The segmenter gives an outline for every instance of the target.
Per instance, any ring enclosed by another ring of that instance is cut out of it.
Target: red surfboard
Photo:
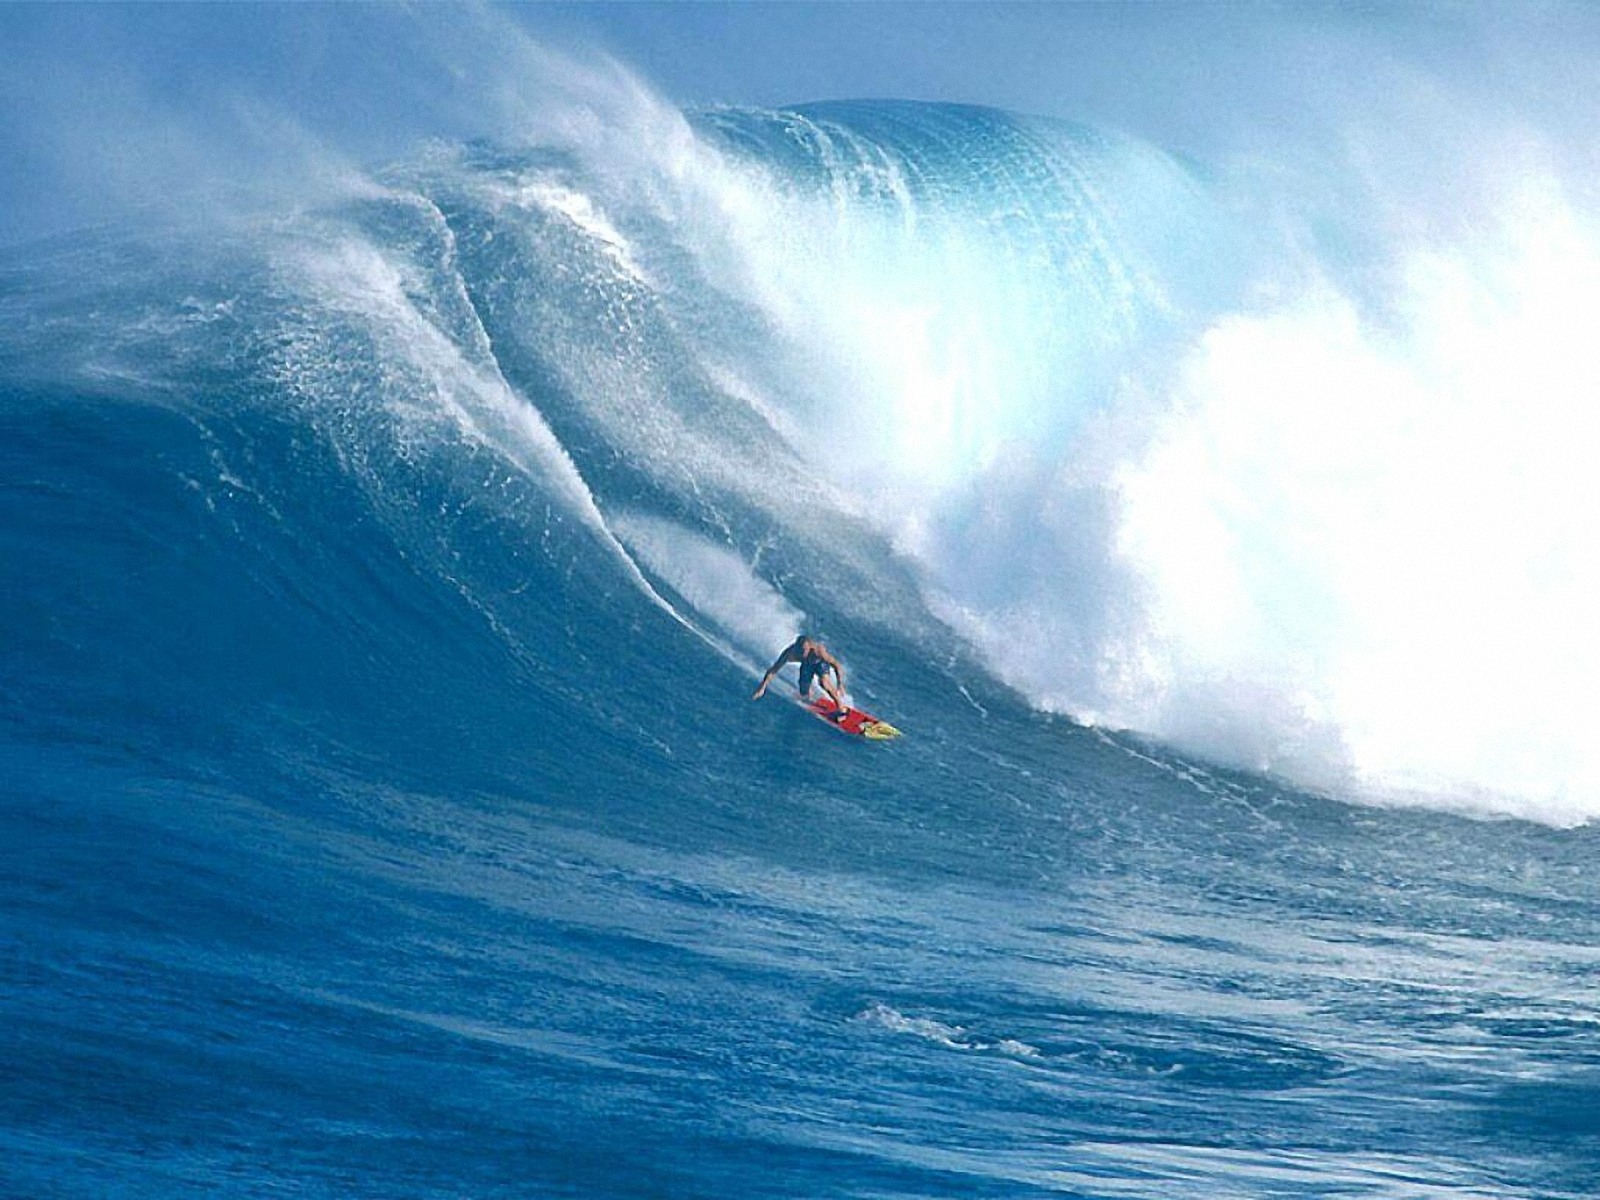
[[[844,733],[873,740],[888,740],[901,736],[901,731],[875,716],[853,707],[836,705],[832,699],[824,693],[815,700],[803,703],[803,707],[820,719]]]

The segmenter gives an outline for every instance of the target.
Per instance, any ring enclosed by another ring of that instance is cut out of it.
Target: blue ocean
[[[1578,718],[1510,693],[1508,660],[1536,658],[1585,687],[1587,641],[1553,652],[1577,543],[1538,541],[1511,648],[1490,653],[1451,623],[1451,596],[1486,630],[1476,548],[1531,543],[1506,490],[1436,511],[1408,497],[1484,496],[1480,459],[1447,436],[1440,328],[1482,316],[1424,302],[1459,290],[1438,256],[1384,322],[1352,299],[1377,257],[1372,229],[1321,230],[1318,302],[1283,308],[1260,280],[1272,234],[1242,214],[1213,170],[1125,133],[976,106],[898,100],[681,110],[617,87],[607,119],[551,125],[519,141],[441,137],[298,206],[124,217],[0,249],[0,781],[0,1192],[12,1197],[591,1197],[1576,1198],[1600,1195],[1600,790]],[[758,703],[749,696],[772,656],[805,630],[841,657],[854,701],[905,731],[887,744],[844,737],[793,704],[793,669]],[[1527,462],[1530,411],[1483,406],[1500,461]],[[1546,478],[1593,488],[1583,464],[1542,443]],[[1252,385],[1251,368],[1289,359],[1303,388]]]

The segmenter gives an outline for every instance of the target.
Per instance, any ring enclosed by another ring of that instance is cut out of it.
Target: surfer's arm
[[[772,679],[785,663],[793,660],[790,650],[786,649],[766,671],[752,697],[754,699],[759,699],[764,693]]]

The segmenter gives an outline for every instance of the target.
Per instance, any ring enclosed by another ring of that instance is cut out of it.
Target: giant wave
[[[1504,266],[1504,289],[1460,311],[1457,258],[1418,257],[1384,323],[1328,268],[1262,290],[1274,257],[1222,182],[1130,136],[975,107],[884,101],[683,113],[623,87],[603,115],[527,141],[441,141],[305,210],[190,229],[116,225],[9,250],[0,277],[5,645],[0,746],[12,785],[7,909],[24,983],[4,1002],[18,1083],[0,1103],[0,1135],[17,1188],[161,1196],[303,1185],[319,1194],[912,1195],[916,1194],[1583,1196],[1594,1188],[1592,897],[1583,880],[1593,811],[1592,758],[1541,671],[1583,672],[1589,644],[1559,642],[1592,582],[1570,518],[1589,484],[1568,444],[1585,419],[1553,396],[1540,434],[1495,424],[1498,461],[1553,472],[1560,496],[1497,491],[1441,398],[1500,414],[1502,379],[1445,360],[1493,326],[1499,352],[1548,330],[1527,278],[1589,280],[1584,221],[1558,194],[1531,198],[1539,237],[1514,222],[1473,250]],[[844,653],[857,693],[910,735],[868,754],[781,704],[744,700],[764,659],[802,627]],[[1489,546],[1506,583],[1477,607],[1451,608]],[[1446,463],[1435,508],[1415,508],[1418,446]],[[1508,619],[1541,621],[1525,663],[1490,636]],[[1438,807],[1538,817],[1548,823],[1461,821]],[[1419,800],[1419,812],[1348,803]]]
[[[663,578],[612,529],[632,513],[728,551],[750,567],[736,588],[777,588],[802,612],[872,622],[927,655],[958,641],[1038,707],[1126,730],[1337,794],[1580,821],[1598,796],[1586,707],[1565,681],[1585,677],[1595,651],[1576,631],[1599,577],[1585,555],[1588,475],[1569,451],[1588,420],[1573,393],[1593,366],[1561,323],[1599,273],[1588,224],[1558,191],[1528,195],[1474,245],[1417,252],[1387,300],[1341,292],[1334,263],[1284,272],[1221,186],[1138,140],[1069,124],[947,104],[870,103],[680,114],[626,88],[594,127],[525,149],[447,143],[354,188],[344,203],[216,239],[217,261],[184,263],[112,301],[113,327],[46,318],[26,297],[44,277],[82,310],[106,303],[98,257],[142,252],[90,243],[17,270],[11,290],[12,361],[171,391],[157,370],[215,370],[216,345],[250,345],[256,410],[295,409],[371,490],[409,488],[371,465],[396,455],[409,464],[476,446],[597,537],[597,556],[747,668],[799,618],[724,641],[711,598],[655,595]]]
[[[1284,265],[1229,189],[1130,137],[971,107],[890,103],[821,105],[775,112],[714,110],[686,120],[643,94],[627,92],[605,118],[621,127],[510,153],[484,145],[442,146],[271,252],[278,283],[301,294],[310,314],[279,363],[287,390],[376,415],[419,408],[415,386],[344,379],[368,359],[422,378],[462,376],[404,421],[457,421],[558,490],[611,543],[607,512],[661,516],[742,556],[758,585],[791,580],[800,609],[875,621],[928,652],[954,634],[1037,706],[1356,799],[1400,800],[1568,822],[1587,817],[1600,790],[1586,734],[1589,709],[1565,681],[1585,676],[1596,655],[1571,616],[1594,599],[1584,468],[1563,449],[1583,443],[1587,418],[1576,394],[1595,366],[1561,324],[1597,277],[1591,227],[1558,190],[1513,197],[1486,234],[1402,252],[1395,280],[1372,295],[1344,286],[1336,258]],[[461,416],[461,389],[499,407],[499,416]]]

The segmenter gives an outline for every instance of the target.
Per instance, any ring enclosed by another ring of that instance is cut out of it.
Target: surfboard
[[[802,705],[819,719],[846,734],[873,740],[888,740],[902,736],[901,731],[875,716],[850,706],[839,707],[824,693],[815,700]]]

